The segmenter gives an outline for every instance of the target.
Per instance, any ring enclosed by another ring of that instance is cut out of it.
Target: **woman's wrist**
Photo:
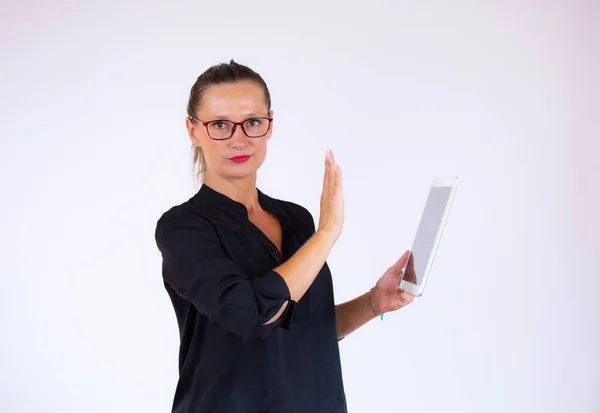
[[[369,304],[374,315],[378,317],[379,313],[374,304],[373,296],[375,295],[373,293],[374,287],[369,291],[368,296]]]
[[[322,228],[324,229],[318,229],[313,235],[313,237],[317,238],[321,241],[319,242],[324,242],[329,250],[331,250],[337,241],[339,235],[335,232],[328,229]]]

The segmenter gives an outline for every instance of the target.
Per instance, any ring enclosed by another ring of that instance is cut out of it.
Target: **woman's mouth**
[[[246,155],[242,156],[238,156],[230,158],[229,159],[234,162],[238,163],[242,163],[247,161],[250,157],[249,155]]]

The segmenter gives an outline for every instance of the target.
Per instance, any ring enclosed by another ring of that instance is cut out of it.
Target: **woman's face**
[[[267,143],[271,136],[272,126],[264,136],[257,138],[250,138],[243,131],[241,125],[236,125],[232,136],[225,140],[215,140],[210,137],[206,127],[200,122],[192,121],[188,118],[186,124],[190,138],[195,145],[203,149],[206,165],[206,174],[207,180],[217,177],[224,179],[233,179],[254,176],[266,157]],[[272,117],[272,112],[269,112],[262,87],[254,81],[239,81],[241,82],[213,85],[204,90],[200,104],[194,117],[203,122],[207,122],[216,120],[238,122],[245,122],[246,130],[252,135],[254,131],[260,129],[261,122],[268,122],[264,120],[256,120],[252,118]],[[228,128],[228,122],[217,122],[207,126],[211,136],[216,137],[226,136],[223,131]],[[248,156],[247,160],[240,162],[234,162],[233,157]]]

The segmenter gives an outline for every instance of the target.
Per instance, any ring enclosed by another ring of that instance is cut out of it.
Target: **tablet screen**
[[[451,197],[452,187],[432,187],[428,196],[426,204],[417,232],[412,249],[411,257],[407,266],[404,280],[418,285],[422,285],[427,265],[434,248],[437,235],[441,228],[444,212]]]

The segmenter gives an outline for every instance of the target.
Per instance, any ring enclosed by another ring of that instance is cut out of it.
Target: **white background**
[[[1,250],[0,324],[0,412],[168,412],[177,379],[178,334],[174,312],[162,285],[160,256],[153,239],[156,221],[162,212],[194,195],[190,143],[184,128],[185,107],[193,81],[209,66],[232,58],[257,70],[270,86],[275,114],[274,132],[258,184],[269,195],[301,203],[317,218],[325,149],[332,148],[343,169],[347,219],[344,231],[328,260],[333,271],[337,303],[366,292],[412,241],[430,183],[435,175],[458,175],[461,181],[425,295],[408,307],[367,324],[340,343],[349,412],[600,412],[600,308],[599,221],[600,87],[600,5],[598,1],[266,2],[63,1],[3,1],[0,22]]]

